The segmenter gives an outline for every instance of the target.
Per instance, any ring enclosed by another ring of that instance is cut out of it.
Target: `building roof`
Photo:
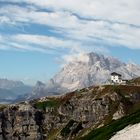
[[[112,76],[116,75],[117,76],[122,76],[122,75],[115,72],[112,72],[111,74]]]
[[[124,79],[121,80],[124,81],[128,82],[130,80]]]

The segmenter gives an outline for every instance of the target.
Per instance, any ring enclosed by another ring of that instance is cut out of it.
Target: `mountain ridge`
[[[0,80],[0,103],[10,103],[17,99],[18,97],[19,99],[19,96],[27,93],[31,93],[32,91],[32,87],[24,84],[23,82],[19,81],[10,80],[2,78]]]
[[[65,64],[65,65],[54,77],[50,79],[46,85],[45,85],[42,93],[40,92],[37,93],[37,97],[40,97],[38,96],[39,94],[41,98],[42,97],[46,95],[62,94],[64,93],[73,91],[79,89],[91,86],[92,85],[96,85],[108,83],[110,79],[110,73],[115,71],[121,74],[122,74],[123,79],[127,79],[129,80],[136,77],[140,76],[140,66],[131,63],[127,64],[123,62],[122,62],[116,58],[102,55],[91,52],[91,53],[80,55],[82,56],[75,56],[76,58],[71,60],[69,63]],[[34,96],[35,98],[35,93]]]
[[[140,67],[136,65],[132,64],[126,64],[115,58],[111,57],[106,57],[102,55],[99,55],[95,53],[84,54],[90,59],[86,62],[81,62],[83,61],[78,62],[74,62],[67,65],[57,74],[55,75],[53,79],[54,83],[61,83],[61,86],[67,88],[67,83],[69,87],[70,85],[69,89],[76,89],[78,84],[78,88],[82,88],[87,87],[91,85],[96,85],[101,84],[107,81],[110,77],[110,73],[114,71],[115,71],[123,75],[126,79],[130,79],[135,78],[138,76],[140,76]],[[70,84],[73,86],[73,85],[77,85],[75,87],[71,87]]]

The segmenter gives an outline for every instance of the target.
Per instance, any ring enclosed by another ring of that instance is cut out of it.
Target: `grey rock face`
[[[115,88],[114,86],[99,86],[95,87],[91,87],[67,94],[62,96],[54,97],[44,97],[40,99],[29,101],[31,102],[25,102],[18,104],[9,106],[1,111],[0,116],[0,134],[1,140],[17,139],[24,140],[24,139],[33,140],[58,140],[73,139],[80,135],[79,134],[83,135],[93,128],[99,127],[104,125],[113,119],[117,119],[129,113],[129,109],[131,112],[133,108],[140,100],[140,87],[136,86],[119,86]],[[124,91],[126,93],[123,95]]]

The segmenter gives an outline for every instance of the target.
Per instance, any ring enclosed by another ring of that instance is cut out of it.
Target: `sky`
[[[16,80],[21,80],[28,84],[34,84],[38,80],[45,82],[56,74],[61,68],[63,64],[67,63],[76,55],[80,57],[82,53],[95,52],[113,56],[125,62],[132,62],[140,65],[140,4],[140,0],[0,0],[0,78],[6,78]]]

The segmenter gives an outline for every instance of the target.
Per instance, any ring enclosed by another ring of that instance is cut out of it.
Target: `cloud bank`
[[[6,33],[1,33],[0,38],[0,49],[14,49],[24,51],[36,51],[46,53],[54,53],[58,51],[65,51],[70,53],[80,53],[92,51],[103,51],[108,52],[109,47],[118,47],[116,46],[126,47],[130,49],[140,49],[140,42],[139,38],[140,34],[140,0],[93,0],[57,0],[46,0],[48,1],[40,0],[21,0],[19,3],[19,0],[1,0],[0,13],[0,24],[1,28],[5,28]],[[44,30],[34,33],[27,29],[35,30],[37,26],[43,26]],[[6,28],[17,28],[17,32],[13,32],[11,33],[7,32]]]

